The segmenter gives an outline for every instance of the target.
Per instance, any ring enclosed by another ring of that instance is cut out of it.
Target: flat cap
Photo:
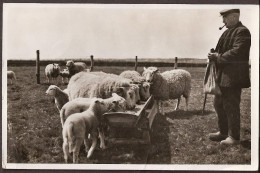
[[[240,13],[240,10],[238,9],[226,9],[221,11],[220,10],[220,14],[223,16],[225,16],[232,13]]]

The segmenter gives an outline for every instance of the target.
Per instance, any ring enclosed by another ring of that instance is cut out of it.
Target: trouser
[[[218,118],[218,126],[221,134],[230,136],[236,140],[240,140],[240,110],[241,92],[241,88],[225,88],[221,87],[221,89],[222,95],[215,95],[214,101],[214,105]]]

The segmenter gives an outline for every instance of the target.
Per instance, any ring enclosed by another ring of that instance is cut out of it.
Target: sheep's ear
[[[145,72],[147,70],[145,66],[144,69]]]

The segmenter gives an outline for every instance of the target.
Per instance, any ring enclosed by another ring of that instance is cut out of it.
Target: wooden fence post
[[[90,57],[91,58],[91,62],[90,71],[93,71],[94,65],[94,58],[92,54]]]
[[[36,74],[37,84],[40,84],[40,64],[39,66],[40,62],[40,52],[38,49],[36,52],[37,56],[36,61]]]
[[[178,59],[179,58],[175,57],[174,69],[177,69],[178,67],[178,61],[177,63]]]
[[[137,71],[138,63],[137,57],[138,58],[136,55],[135,60],[135,71]]]

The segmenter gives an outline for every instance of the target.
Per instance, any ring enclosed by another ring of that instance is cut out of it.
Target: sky
[[[36,55],[36,50],[40,50],[40,56],[42,60],[53,59],[62,59],[85,58],[93,54],[95,58],[133,58],[137,56],[140,58],[171,58],[175,57],[184,58],[207,58],[207,54],[211,48],[215,47],[220,36],[226,28],[218,29],[223,23],[219,11],[230,8],[240,8],[241,12],[240,19],[243,24],[250,29],[252,37],[252,42],[250,58],[259,58],[259,5],[178,5],[174,4],[162,5],[135,5],[127,4],[123,5],[101,4],[29,4],[3,4],[3,57],[6,59],[35,59]]]

